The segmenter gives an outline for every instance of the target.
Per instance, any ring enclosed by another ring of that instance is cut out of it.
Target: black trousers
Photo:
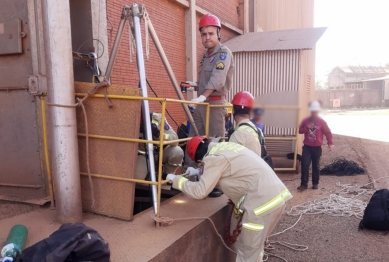
[[[320,168],[320,158],[322,154],[322,150],[321,146],[317,147],[315,147],[304,145],[303,148],[302,152],[301,169],[301,185],[303,185],[307,186],[309,181],[309,168],[312,161],[312,184],[315,185],[319,184]]]

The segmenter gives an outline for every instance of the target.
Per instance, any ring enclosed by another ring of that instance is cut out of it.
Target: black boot
[[[210,194],[207,196],[215,198],[217,197],[220,197],[223,193],[220,189],[216,188],[214,188]]]

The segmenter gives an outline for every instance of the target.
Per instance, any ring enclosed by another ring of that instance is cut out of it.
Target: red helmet
[[[247,107],[249,108],[253,108],[254,106],[254,98],[250,92],[246,91],[242,91],[235,94],[231,103],[234,105]]]
[[[221,24],[219,18],[217,16],[210,14],[205,14],[200,20],[199,25],[199,29],[200,31],[203,27],[210,26],[214,26],[219,28],[219,29],[221,28]]]
[[[187,152],[189,157],[194,161],[195,161],[195,156],[197,149],[199,145],[202,141],[206,140],[206,138],[201,136],[196,136],[189,140],[189,141],[187,145]]]

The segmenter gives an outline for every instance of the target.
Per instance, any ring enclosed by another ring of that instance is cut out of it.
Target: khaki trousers
[[[247,223],[247,222],[264,225],[263,230],[259,231],[255,231],[247,229],[242,227],[241,233],[232,248],[237,252],[236,262],[262,262],[263,260],[264,245],[267,238],[272,232],[280,220],[285,209],[285,205],[282,205],[273,211],[263,216],[259,216],[256,221],[248,221],[242,223]],[[231,219],[231,233],[236,226],[237,220],[234,216]],[[244,217],[242,221],[245,221]]]

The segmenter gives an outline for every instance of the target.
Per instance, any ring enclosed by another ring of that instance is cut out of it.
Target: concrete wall
[[[256,27],[265,31],[281,30],[290,29],[300,28],[313,27],[314,23],[314,1],[310,0],[256,0],[256,5],[255,7],[257,15],[256,19],[257,19]]]
[[[224,247],[220,239],[215,232],[213,227],[209,221],[205,220],[201,224],[194,228],[162,252],[152,259],[149,262],[180,261],[190,262],[211,261],[215,261],[231,262],[235,261],[236,255]],[[210,217],[215,224],[219,233],[224,239],[225,235],[225,229],[227,225],[227,219],[229,215],[230,206],[226,206]]]
[[[143,3],[147,10],[178,81],[185,81],[186,79],[185,20],[185,15],[186,7],[173,0],[144,0]],[[130,63],[128,24],[125,31],[119,50],[117,60],[114,66],[113,71],[112,80],[113,84],[134,86],[138,86],[138,74],[134,55],[133,62]],[[161,97],[172,98],[177,98],[177,96],[153,44],[150,38],[150,59],[146,64],[146,75],[155,92]],[[198,0],[197,4],[201,7],[218,16],[223,20],[237,27],[239,26],[238,16],[237,12],[238,0],[219,1],[213,2]],[[116,33],[123,5],[128,4],[128,1],[120,0],[107,0],[107,16],[109,20],[107,23],[107,29],[109,48],[110,53]],[[175,120],[179,123],[183,121],[185,117],[181,105],[177,104],[168,104],[167,108]],[[197,64],[198,64],[204,52],[199,33],[196,36]],[[222,31],[222,41],[225,41],[237,35],[235,32],[224,28]],[[159,103],[150,103],[151,110],[156,111],[161,111]],[[201,16],[197,13],[196,22],[198,23]],[[142,26],[142,35],[144,40],[144,26]],[[168,121],[176,128],[174,124],[168,117]],[[154,95],[149,89],[149,95],[154,97]]]

